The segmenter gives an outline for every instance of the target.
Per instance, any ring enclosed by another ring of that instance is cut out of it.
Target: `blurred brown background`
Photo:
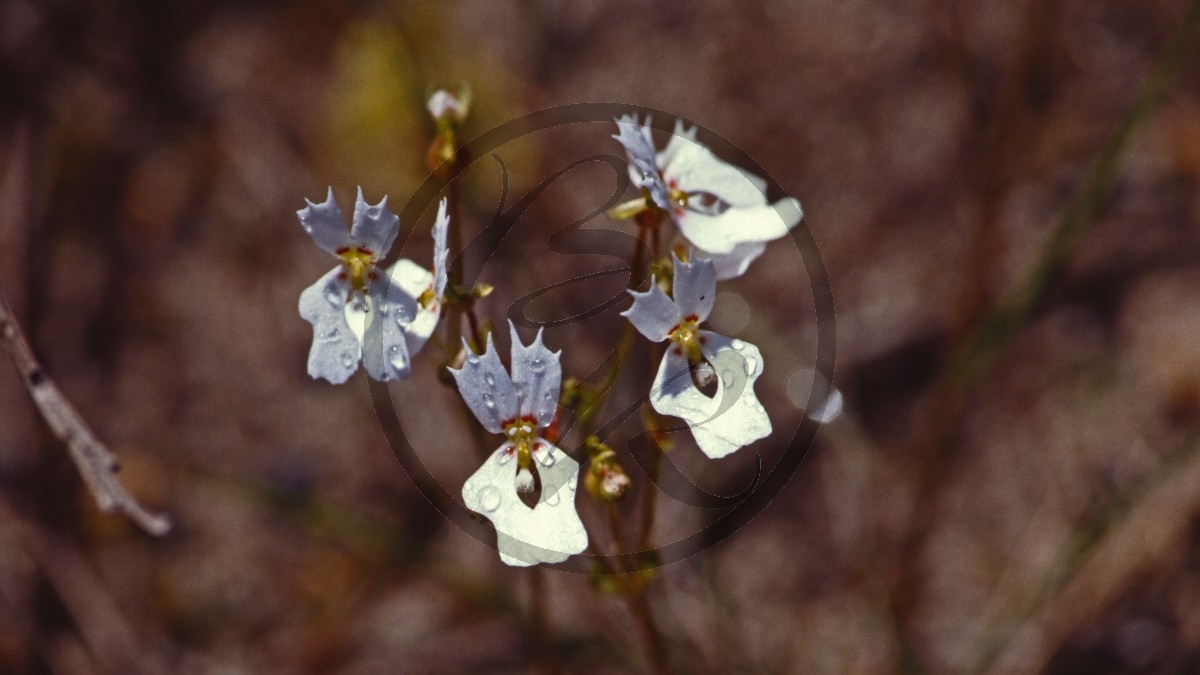
[[[579,101],[627,101],[691,118],[743,148],[801,203],[832,280],[837,310],[837,384],[846,394],[846,414],[825,428],[791,484],[758,519],[706,553],[662,569],[649,598],[679,672],[811,673],[986,672],[1188,673],[1200,670],[1200,372],[1200,59],[1188,49],[1161,105],[1144,110],[1085,231],[990,367],[972,380],[955,379],[953,357],[1046,248],[1055,225],[1137,96],[1188,4],[1184,0],[968,2],[827,1],[292,3],[0,0],[0,280],[48,370],[125,464],[121,479],[147,504],[171,513],[177,530],[157,541],[96,510],[59,443],[43,428],[11,367],[0,366],[0,665],[2,673],[530,672],[535,666],[527,573],[501,566],[495,553],[446,523],[413,489],[383,441],[362,373],[343,388],[309,380],[303,368],[312,331],[296,312],[298,293],[332,265],[299,229],[294,211],[332,185],[346,213],[358,184],[372,201],[388,192],[398,208],[421,181],[432,124],[422,106],[427,87],[468,81],[475,91],[467,138],[523,113]],[[713,323],[761,346],[768,368],[758,387],[778,433],[725,461],[706,463],[685,435],[671,457],[701,484],[729,494],[748,483],[754,452],[772,464],[799,423],[804,394],[796,379],[813,360],[815,323],[797,249],[785,239],[723,291]],[[605,172],[585,168],[549,190],[483,273],[500,290],[481,308],[498,322],[512,299],[570,275],[613,267],[612,259],[549,254],[545,236],[592,209],[610,188]],[[549,615],[558,662],[571,673],[646,671],[642,646],[622,603],[595,592],[582,575],[547,573]],[[422,459],[453,494],[478,461],[453,391],[437,383],[435,348],[410,381],[391,386],[398,411]],[[520,139],[502,150],[516,195],[585,153],[616,152],[611,125],[580,125]],[[589,374],[611,349],[621,321],[615,310],[548,334],[573,374]],[[497,168],[482,161],[463,178],[467,237],[487,224],[500,188]],[[539,311],[566,317],[621,289],[612,277],[597,287],[556,293]],[[703,515],[664,499],[655,538],[664,543],[697,530]],[[428,213],[403,248],[402,255],[428,263]],[[598,512],[580,499],[592,536],[608,546]]]

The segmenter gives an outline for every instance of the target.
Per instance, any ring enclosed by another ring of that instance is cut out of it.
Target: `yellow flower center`
[[[696,363],[704,359],[699,346],[704,343],[704,338],[700,334],[698,326],[698,316],[692,315],[685,318],[669,332],[668,337],[673,344],[676,355],[686,354],[690,363]]]
[[[336,251],[344,270],[343,274],[349,279],[353,292],[365,293],[369,281],[375,278],[375,256],[369,249],[358,247],[347,247]]]

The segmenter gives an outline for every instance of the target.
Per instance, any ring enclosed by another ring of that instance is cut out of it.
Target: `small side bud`
[[[599,500],[605,502],[614,502],[620,499],[627,491],[631,484],[631,480],[617,461],[615,453],[607,446],[601,443],[597,443],[585,481],[585,485],[590,494]],[[591,447],[593,437],[587,439]]]
[[[455,125],[462,124],[468,114],[471,101],[471,92],[469,86],[465,84],[460,84],[455,94],[443,89],[438,89],[428,96],[426,106],[434,120],[440,124],[444,121]]]

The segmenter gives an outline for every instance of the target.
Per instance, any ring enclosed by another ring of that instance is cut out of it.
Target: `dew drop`
[[[341,297],[336,291],[330,291],[326,294],[326,298],[329,303],[335,305],[341,305],[342,301]]]
[[[486,382],[489,387],[495,387],[495,380],[493,376],[489,372],[485,377]]]
[[[577,488],[578,478],[578,474],[573,474],[568,480],[567,485],[570,490],[575,491]]]
[[[501,499],[499,491],[495,486],[486,486],[479,491],[477,497],[479,501],[479,506],[486,512],[493,512],[499,507]]]
[[[747,376],[753,376],[757,370],[758,364],[756,360],[752,358],[748,358],[744,364],[744,370]]]
[[[557,491],[547,497],[545,502],[548,506],[554,507],[558,505],[561,500],[559,493]]]
[[[745,344],[742,340],[738,339],[731,340],[731,346],[736,350],[741,350],[745,348]]]
[[[725,386],[728,387],[732,386],[734,383],[734,379],[735,373],[731,370],[724,370],[721,374],[721,379]]]
[[[354,365],[354,362],[350,353],[343,353],[341,356],[343,366],[348,368]]]
[[[322,334],[322,338],[327,340],[331,340],[335,339],[340,336],[340,331],[338,327],[334,327]]]
[[[407,356],[405,352],[400,349],[399,345],[391,345],[388,350],[390,363],[395,369],[402,370],[407,366]]]
[[[467,362],[472,365],[478,365],[480,360],[478,356],[472,355],[467,358]]]
[[[486,394],[486,392],[483,396],[484,402],[486,407],[490,409],[494,409],[496,405],[494,398],[491,394]]]
[[[426,275],[426,271],[418,267],[410,269],[409,275],[410,279],[415,282],[420,283],[425,281]]]
[[[511,450],[507,450],[500,453],[497,457],[497,463],[501,465],[505,465],[511,461],[514,455],[514,454]]]
[[[542,465],[546,467],[552,467],[556,461],[551,451],[547,450],[544,450],[539,453],[535,454],[535,456]]]
[[[544,370],[545,366],[545,359],[540,357],[536,357],[530,361],[530,365],[531,369],[535,372],[540,372]]]

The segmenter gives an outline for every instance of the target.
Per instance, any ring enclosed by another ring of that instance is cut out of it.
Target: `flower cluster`
[[[762,353],[754,345],[701,328],[713,309],[717,281],[741,276],[772,240],[784,237],[802,218],[799,202],[790,198],[768,203],[765,181],[719,159],[680,124],[664,150],[655,150],[649,127],[628,116],[617,120],[617,138],[628,154],[631,177],[644,194],[624,215],[638,217],[641,228],[673,223],[687,244],[652,264],[673,271],[668,278],[651,277],[648,291],[630,290],[632,305],[622,313],[643,337],[666,346],[647,399],[655,412],[685,420],[699,449],[711,458],[720,458],[769,435],[773,427],[753,388],[763,369]],[[580,463],[557,445],[559,404],[563,386],[561,354],[545,347],[541,330],[527,346],[510,321],[511,367],[505,368],[490,332],[480,332],[473,314],[469,314],[472,340],[463,339],[462,353],[447,352],[448,370],[464,402],[487,432],[501,436],[500,444],[462,486],[464,506],[494,524],[501,561],[515,567],[560,562],[587,549],[589,537],[576,508]],[[297,213],[301,223],[317,245],[339,264],[301,293],[299,310],[315,331],[307,366],[310,376],[342,384],[363,364],[369,376],[381,380],[402,380],[410,376],[412,359],[434,332],[441,316],[447,284],[447,202],[442,200],[433,230],[434,252],[431,270],[404,259],[385,271],[378,267],[398,234],[400,220],[386,208],[387,198],[371,206],[359,190],[351,225],[348,229],[330,190],[324,203],[309,203]],[[428,102],[439,131],[428,156],[430,166],[444,172],[456,156],[456,128],[466,115],[470,100],[465,90],[458,97],[440,90]],[[584,443],[591,456],[585,479],[587,491],[604,503],[620,500],[632,483],[611,449],[593,435]],[[453,304],[456,322],[474,310],[470,301]],[[449,344],[458,344],[458,327],[448,329]],[[470,345],[486,344],[481,354]]]

